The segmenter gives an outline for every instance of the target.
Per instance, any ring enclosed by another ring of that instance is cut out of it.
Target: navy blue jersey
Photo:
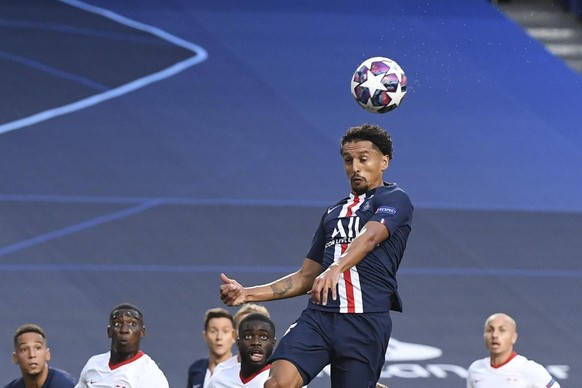
[[[209,358],[204,358],[196,361],[189,367],[188,373],[188,377],[187,388],[199,388],[203,387],[205,380],[206,375],[209,365]]]
[[[376,221],[385,225],[389,232],[389,238],[381,243],[355,266],[341,274],[337,288],[338,299],[334,301],[329,294],[327,305],[317,305],[309,301],[309,308],[330,312],[351,313],[382,312],[391,310],[402,311],[402,305],[397,289],[396,273],[401,262],[411,228],[413,207],[408,195],[394,183],[383,183],[385,184],[359,196],[351,194],[326,210],[313,239],[311,247],[306,257],[319,263],[326,269],[343,254],[367,222]]]
[[[49,368],[48,376],[41,388],[74,388],[76,384],[76,380],[72,376],[66,372],[58,369],[53,368]],[[19,378],[6,385],[5,388],[25,388],[25,385],[23,379]]]

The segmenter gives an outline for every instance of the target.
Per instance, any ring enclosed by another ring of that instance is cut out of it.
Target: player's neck
[[[115,365],[123,363],[128,361],[135,357],[141,351],[137,350],[136,352],[128,353],[120,353],[114,352],[113,349],[110,353],[110,364]]]
[[[26,388],[41,388],[42,386],[45,382],[48,376],[48,366],[44,368],[44,369],[39,375],[33,376],[23,376],[24,386]]]
[[[491,355],[490,358],[490,365],[495,368],[497,368],[506,364],[507,363],[517,355],[517,353],[512,350],[512,351],[497,355]]]
[[[243,365],[241,362],[240,376],[246,379],[247,379],[256,375],[266,368],[268,368],[270,364],[267,364],[260,366],[253,365],[249,366],[247,365]]]

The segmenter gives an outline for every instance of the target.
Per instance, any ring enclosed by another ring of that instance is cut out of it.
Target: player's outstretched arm
[[[320,264],[310,259],[305,258],[302,267],[297,271],[272,282],[266,284],[249,287],[244,287],[235,280],[228,277],[224,274],[221,274],[221,279],[223,283],[220,287],[220,298],[227,306],[236,306],[250,302],[257,302],[289,298],[305,294],[311,289],[314,279],[322,272],[322,268]]]

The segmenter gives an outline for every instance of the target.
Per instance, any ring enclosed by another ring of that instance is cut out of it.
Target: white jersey
[[[554,388],[560,388],[560,386],[543,366],[522,356],[515,354],[508,362],[496,367],[491,366],[490,357],[474,361],[469,368],[467,378],[467,388]]]
[[[163,373],[155,362],[147,355],[141,351],[131,359],[122,363],[114,365],[110,365],[110,352],[93,356],[88,360],[81,373],[79,380],[75,388],[169,388],[169,384]]]
[[[217,365],[215,369],[216,372],[216,368],[229,368],[238,364],[240,364],[239,357],[238,355],[234,355],[228,359],[218,364]]]
[[[217,365],[212,376],[209,381],[208,388],[240,388],[244,387],[251,388],[262,388],[265,382],[269,376],[270,364],[267,365],[257,373],[250,376],[249,378],[245,379],[240,375],[241,367],[240,363],[236,362],[230,362],[229,365],[224,366],[223,363]]]

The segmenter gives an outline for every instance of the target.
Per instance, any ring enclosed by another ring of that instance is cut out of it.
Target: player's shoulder
[[[168,380],[156,361],[154,360],[148,355],[144,353],[142,357],[138,360],[142,361],[140,374],[142,377],[143,381],[147,382],[147,387],[164,388],[168,388],[169,386]]]
[[[485,357],[485,358],[478,359],[472,362],[469,367],[469,371],[474,371],[479,370],[485,368],[489,365],[490,365],[490,361],[489,357]]]
[[[384,182],[384,184],[376,189],[376,195],[388,195],[404,199],[410,201],[410,195],[396,183],[390,182]]]
[[[76,379],[69,373],[63,370],[58,369],[50,367],[48,372],[53,374],[52,382],[53,386],[56,386],[60,388],[73,388],[76,384]]]
[[[102,363],[104,362],[109,363],[110,356],[110,352],[104,352],[106,353],[97,354],[90,357],[87,363]]]
[[[239,366],[238,357],[239,356],[235,355],[224,361],[216,365],[214,373],[215,373],[222,370],[234,367],[238,367]]]
[[[384,185],[377,188],[369,195],[369,198],[372,202],[374,209],[378,209],[382,212],[385,212],[393,215],[397,212],[403,214],[412,214],[414,207],[408,194],[394,183],[386,183],[385,181]]]
[[[533,373],[541,373],[539,372],[545,373],[549,373],[543,365],[533,360],[527,359],[527,358],[523,356],[519,356],[517,357],[522,357],[522,361],[526,366],[528,370],[529,371]]]
[[[195,361],[190,365],[189,369],[193,371],[196,370],[205,370],[208,368],[209,364],[209,358],[202,358]]]
[[[22,378],[18,378],[18,379],[13,380],[3,387],[6,388],[23,388],[25,387],[24,382]]]

